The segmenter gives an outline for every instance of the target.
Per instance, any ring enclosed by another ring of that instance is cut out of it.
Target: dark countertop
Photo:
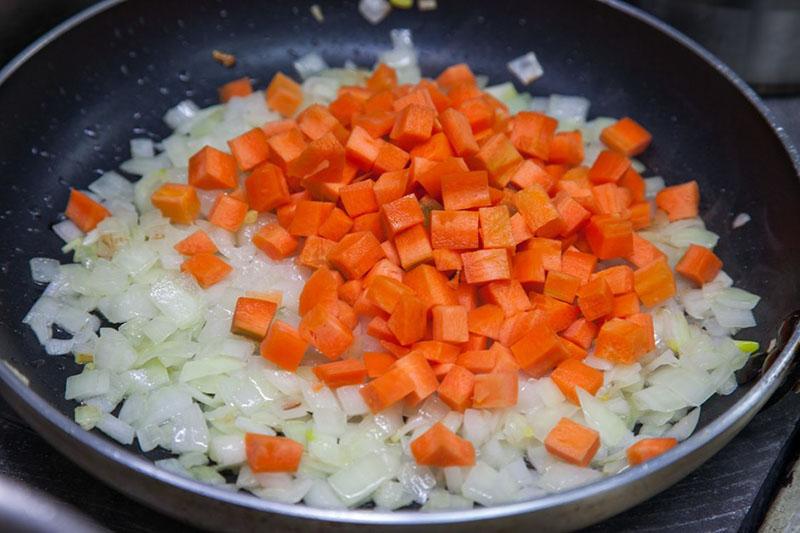
[[[775,492],[779,488],[787,465],[794,461],[800,442],[800,394],[789,393],[766,408],[725,448],[694,473],[663,493],[631,510],[589,529],[594,532],[681,530],[685,532],[733,531],[756,531]],[[51,447],[21,420],[4,401],[0,400],[0,474],[22,482],[73,506],[112,531],[141,532],[168,530],[192,531],[184,525],[129,499],[84,472]],[[33,1],[23,0],[0,2],[0,63],[5,62],[23,46],[73,12],[94,2],[90,0]],[[800,145],[800,97],[766,99],[767,104],[791,137]]]

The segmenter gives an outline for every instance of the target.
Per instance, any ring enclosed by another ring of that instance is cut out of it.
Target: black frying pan
[[[711,229],[722,236],[717,250],[737,284],[764,297],[755,312],[760,326],[745,335],[766,343],[799,299],[800,276],[798,159],[753,93],[724,66],[684,37],[636,10],[613,2],[587,2],[442,0],[436,12],[396,11],[380,26],[370,26],[357,12],[355,2],[322,2],[325,23],[317,23],[309,13],[310,2],[144,0],[124,3],[107,2],[71,20],[35,44],[0,73],[0,168],[2,172],[0,288],[0,356],[30,380],[27,388],[2,364],[0,373],[6,397],[49,441],[90,471],[121,490],[182,519],[213,528],[248,529],[259,525],[298,528],[354,522],[364,524],[385,523],[412,529],[423,523],[446,524],[465,519],[474,529],[524,524],[548,528],[574,528],[607,517],[640,501],[680,479],[728,441],[768,399],[786,373],[799,337],[796,331],[767,374],[729,396],[712,398],[704,407],[700,430],[692,439],[643,467],[577,490],[511,506],[454,514],[335,512],[276,504],[207,487],[156,469],[133,448],[125,450],[96,434],[84,432],[70,420],[74,404],[63,399],[64,379],[80,370],[67,358],[46,356],[21,319],[42,290],[30,282],[27,259],[36,256],[59,257],[60,240],[48,229],[64,208],[70,186],[82,187],[128,157],[128,138],[145,134],[158,138],[169,133],[160,116],[179,100],[189,97],[202,106],[216,102],[216,87],[232,78],[249,75],[262,87],[276,70],[292,72],[292,60],[315,49],[333,66],[350,59],[368,67],[387,46],[390,27],[412,28],[424,74],[433,76],[449,64],[464,61],[496,83],[512,78],[504,66],[509,59],[534,49],[547,74],[533,86],[534,94],[580,94],[592,99],[592,114],[635,117],[654,134],[655,142],[642,158],[650,170],[672,183],[694,178],[701,184],[703,216]],[[210,59],[212,48],[236,53],[238,64],[229,71]],[[734,215],[747,211],[754,220],[739,230],[730,229]]]

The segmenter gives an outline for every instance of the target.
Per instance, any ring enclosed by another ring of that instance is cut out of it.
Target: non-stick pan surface
[[[310,2],[141,0],[134,2],[107,2],[70,21],[35,44],[0,73],[0,251],[0,357],[30,380],[26,388],[4,364],[0,366],[5,395],[28,420],[65,454],[113,486],[172,515],[211,528],[250,529],[258,525],[289,528],[385,523],[412,528],[421,523],[445,524],[457,520],[470,521],[474,529],[528,524],[548,529],[576,528],[619,512],[677,481],[727,442],[768,398],[785,374],[799,335],[795,334],[772,368],[755,384],[726,397],[715,397],[703,407],[702,427],[693,438],[648,465],[574,491],[504,507],[448,514],[340,512],[277,504],[195,483],[156,469],[133,448],[124,449],[97,434],[84,432],[69,420],[75,405],[62,399],[65,377],[80,371],[67,357],[47,357],[21,319],[42,290],[29,280],[28,259],[38,256],[60,257],[58,238],[48,229],[63,209],[70,186],[82,187],[128,157],[128,138],[145,134],[157,139],[169,132],[161,118],[166,109],[188,96],[203,107],[216,102],[216,86],[247,74],[263,87],[277,69],[291,73],[294,58],[317,50],[333,66],[350,59],[369,67],[387,46],[390,27],[412,28],[424,75],[434,75],[447,65],[463,61],[496,82],[510,79],[506,61],[533,49],[544,65],[545,76],[532,87],[534,94],[579,94],[592,99],[592,115],[633,116],[652,132],[656,141],[642,158],[652,173],[664,176],[668,183],[695,179],[701,184],[703,216],[711,229],[722,236],[718,251],[737,284],[764,297],[756,312],[760,326],[743,334],[766,343],[797,302],[800,291],[800,219],[797,157],[750,90],[727,69],[684,37],[633,9],[617,3],[483,0],[442,1],[434,12],[396,11],[379,26],[371,26],[358,14],[355,2],[321,2],[326,20],[319,24],[309,13]],[[228,70],[210,59],[213,48],[235,53],[239,62]],[[732,231],[731,220],[742,211],[752,215],[752,223]]]

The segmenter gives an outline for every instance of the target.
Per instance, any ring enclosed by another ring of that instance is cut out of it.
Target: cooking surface
[[[749,531],[757,527],[778,485],[785,465],[798,441],[796,428],[800,415],[800,396],[791,394],[764,409],[743,432],[711,460],[679,484],[636,508],[591,529],[596,532],[613,531],[654,531],[680,528],[686,531]],[[5,402],[0,401],[0,473],[40,489],[76,507],[98,522],[115,531],[147,531],[185,527],[129,499],[86,474],[49,446],[16,415]],[[3,2],[0,6],[0,62],[4,63],[25,44],[73,11],[94,2],[63,0],[59,2]],[[778,121],[800,145],[800,98],[767,99]]]

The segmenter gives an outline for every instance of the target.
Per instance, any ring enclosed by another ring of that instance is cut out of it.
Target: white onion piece
[[[543,69],[535,54],[532,51],[510,61],[507,65],[508,69],[525,85],[528,85],[532,82],[541,77],[544,73]]]
[[[293,64],[295,69],[303,80],[307,79],[307,78],[329,68],[324,59],[317,52],[311,52],[297,59]]]
[[[747,213],[739,213],[733,220],[731,225],[732,229],[737,229],[743,226],[752,220],[751,216]]]
[[[31,276],[34,281],[38,283],[49,283],[55,280],[60,271],[60,265],[57,260],[49,258],[33,258],[29,260],[29,264],[31,272]]]
[[[391,10],[391,5],[385,0],[359,0],[358,9],[361,15],[369,22],[374,25],[379,23],[388,15]]]

